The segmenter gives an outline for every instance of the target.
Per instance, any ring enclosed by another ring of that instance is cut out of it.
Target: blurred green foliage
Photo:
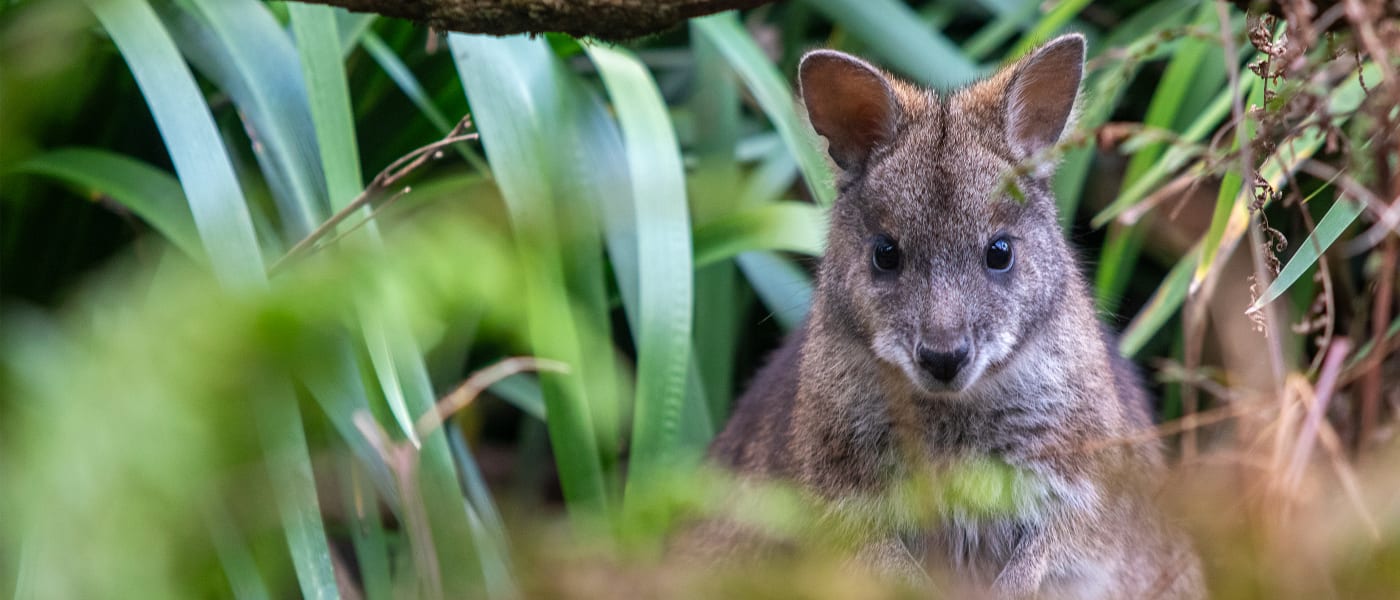
[[[809,508],[791,489],[742,494],[721,477],[694,471],[735,396],[777,336],[800,323],[811,297],[810,264],[821,253],[825,211],[835,196],[826,160],[793,100],[790,73],[802,51],[821,46],[861,53],[910,80],[945,88],[967,82],[1060,31],[1083,31],[1092,42],[1083,102],[1056,181],[1063,226],[1086,251],[1100,307],[1127,326],[1120,349],[1130,355],[1180,360],[1201,338],[1180,315],[1251,233],[1251,220],[1267,211],[1300,249],[1254,304],[1307,314],[1317,297],[1313,277],[1334,243],[1355,238],[1362,209],[1304,163],[1371,144],[1370,89],[1384,67],[1368,60],[1341,65],[1322,47],[1304,61],[1341,75],[1281,88],[1248,68],[1271,55],[1247,48],[1245,16],[1210,2],[805,0],[694,20],[685,28],[617,48],[555,35],[507,38],[432,33],[411,24],[318,6],[249,0],[10,0],[0,5],[0,240],[4,334],[0,357],[0,579],[18,597],[499,597],[558,592],[527,561],[566,511],[571,543],[651,560],[674,522],[730,500],[746,518],[793,533]],[[1231,153],[1233,99],[1253,105],[1281,97],[1314,97],[1313,124],[1278,133],[1267,110],[1246,115],[1255,137],[1278,136],[1253,157],[1269,187],[1309,197],[1288,209],[1239,174],[1240,155]],[[512,375],[440,429],[419,432],[414,424],[465,377],[511,354],[561,360],[569,372]],[[911,483],[910,504],[943,501],[991,512],[1014,500],[1018,474],[977,463],[951,481]],[[1273,341],[1291,349],[1284,371],[1315,377],[1320,343],[1272,316]],[[1371,251],[1328,291],[1364,315],[1380,255]],[[1180,417],[1189,388],[1177,380],[1161,382],[1164,419]],[[1195,216],[1180,223],[1161,216],[1179,203]],[[1315,233],[1294,223],[1294,213],[1322,219]],[[1384,349],[1399,327],[1370,340]],[[840,585],[805,593],[842,594]]]

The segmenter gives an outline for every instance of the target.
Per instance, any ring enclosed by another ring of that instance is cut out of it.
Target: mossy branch
[[[530,33],[561,32],[580,37],[587,36],[614,41],[635,38],[668,30],[690,18],[730,10],[756,7],[774,0],[297,0],[341,7],[356,12],[368,12],[420,22],[442,30],[499,35]]]

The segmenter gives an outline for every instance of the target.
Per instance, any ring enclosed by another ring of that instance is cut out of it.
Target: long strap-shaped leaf
[[[361,307],[361,321],[369,351],[386,396],[406,436],[421,447],[423,455],[422,487],[430,518],[434,520],[438,558],[448,564],[460,564],[469,557],[462,551],[472,545],[463,543],[467,538],[491,542],[476,547],[490,589],[496,596],[509,595],[514,587],[505,573],[492,567],[503,562],[499,537],[467,535],[476,529],[465,517],[459,498],[459,485],[446,439],[440,430],[420,441],[413,426],[417,416],[432,409],[435,398],[418,343],[409,334],[400,306]],[[342,58],[335,10],[325,6],[294,4],[290,9],[320,151],[321,164],[334,211],[344,209],[360,191],[362,182],[349,90]],[[447,569],[445,585],[452,596],[473,590],[468,569]],[[484,489],[470,488],[470,501],[484,512],[495,513],[493,502]],[[372,247],[381,243],[376,225],[370,221],[362,232]],[[473,462],[470,451],[463,448],[459,455],[463,461]],[[474,463],[464,467],[475,472]]]
[[[727,60],[749,88],[796,158],[806,183],[819,204],[830,206],[836,197],[829,168],[815,137],[798,113],[793,91],[787,81],[768,60],[751,36],[742,28],[735,14],[727,13],[693,20],[694,29],[707,37]]]
[[[638,258],[639,312],[637,337],[638,367],[628,488],[630,497],[633,487],[676,459],[680,450],[680,430],[686,395],[686,376],[690,358],[693,303],[693,281],[689,217],[681,153],[661,93],[643,65],[627,51],[590,45],[586,51],[598,68],[620,122],[627,151]]]
[[[1217,264],[1216,258],[1232,250],[1246,232],[1251,215],[1250,200],[1253,196],[1253,185],[1236,186],[1234,195],[1228,198],[1223,195],[1228,188],[1223,183],[1221,202],[1228,210],[1217,210],[1204,242],[1202,259],[1193,276],[1192,290],[1204,281],[1209,273]],[[1325,133],[1317,128],[1308,128],[1298,135],[1284,141],[1263,163],[1258,170],[1258,175],[1272,187],[1283,185],[1286,177],[1295,171],[1302,162],[1309,158],[1321,148],[1326,139]],[[1367,94],[1363,81],[1376,81],[1381,70],[1378,65],[1368,62],[1329,93],[1325,118],[1331,117],[1338,127],[1348,121]],[[1232,172],[1226,175],[1226,184],[1239,175]],[[1250,99],[1252,104],[1262,101],[1262,93]]]
[[[169,151],[212,266],[220,281],[235,290],[265,287],[264,268],[248,211],[235,175],[204,99],[174,44],[152,8],[143,0],[89,0],[89,5],[117,45],[144,94]],[[338,594],[320,516],[301,417],[289,386],[255,402],[255,408],[283,521],[303,595],[308,598],[338,598]]]
[[[285,235],[300,239],[327,215],[326,191],[317,154],[316,136],[310,116],[305,86],[296,68],[299,62],[295,46],[265,5],[254,0],[178,0],[176,7],[171,0],[159,0],[163,15],[188,59],[233,99],[255,144],[255,154],[277,201]]]
[[[1236,202],[1231,210],[1222,213],[1213,223],[1212,228],[1220,227],[1220,233],[1207,236],[1185,257],[1177,264],[1146,306],[1133,320],[1120,343],[1120,351],[1125,355],[1135,354],[1184,302],[1194,275],[1202,272],[1201,249],[1213,245],[1217,250],[1232,249],[1246,230],[1249,216],[1246,202]],[[1312,155],[1323,141],[1309,132],[1283,143],[1260,170],[1260,175],[1273,186],[1280,185],[1285,174],[1293,172],[1301,161]],[[1332,93],[1329,111],[1343,121],[1361,100],[1359,80],[1352,76]],[[1375,65],[1368,63],[1361,72],[1368,79],[1377,75]],[[1287,289],[1281,288],[1275,291],[1275,297]],[[1226,201],[1235,199],[1232,193]]]
[[[1277,277],[1266,290],[1250,307],[1248,312],[1255,312],[1283,294],[1288,289],[1304,274],[1356,219],[1364,210],[1364,202],[1343,198],[1339,198],[1317,224],[1315,228],[1285,265]]]
[[[556,140],[546,137],[560,129],[565,119],[555,57],[543,40],[518,37],[498,38],[452,34],[448,39],[488,158],[510,214],[526,282],[523,292],[532,348],[539,356],[561,360],[580,371],[586,324],[577,322],[563,288],[565,280],[562,232],[573,230],[558,223],[554,203],[558,185],[571,185],[570,181],[552,181],[553,174],[563,172]],[[575,372],[571,375],[545,374],[540,379],[548,414],[547,423],[565,498],[572,514],[584,517],[608,513],[610,490],[605,478],[594,419],[582,379],[588,374]]]
[[[805,0],[810,4],[847,29],[870,47],[872,51],[887,63],[924,84],[947,88],[970,82],[979,75],[979,69],[961,53],[958,47],[940,33],[923,24],[916,13],[906,4],[892,0]]]
[[[1207,95],[1218,92],[1224,86],[1225,72],[1221,46],[1213,40],[1187,38],[1180,41],[1152,96],[1144,121],[1145,126],[1168,130],[1188,126],[1188,117],[1204,102]],[[1126,224],[1116,224],[1109,229],[1095,278],[1096,298],[1101,308],[1107,309],[1116,306],[1131,276],[1144,232],[1142,227]],[[1146,187],[1136,183],[1144,173],[1167,163],[1159,160],[1167,144],[1158,142],[1146,146],[1134,153],[1125,172],[1121,189],[1133,189],[1133,195],[1122,194],[1117,202],[1126,203],[1126,198],[1135,198],[1134,202],[1146,196]],[[1216,100],[1216,120],[1199,120],[1189,124],[1193,128],[1187,139],[1199,140],[1228,111],[1229,97],[1227,88]],[[1195,23],[1200,26],[1208,26],[1217,22],[1215,7],[1209,3],[1202,3],[1197,12]],[[1210,127],[1200,127],[1204,121]]]
[[[827,222],[827,212],[810,204],[787,201],[763,205],[731,214],[696,229],[695,236],[695,262],[699,267],[734,257],[744,252],[760,250],[776,250],[794,252],[811,256],[820,256],[823,251]]]
[[[204,253],[188,203],[178,181],[167,172],[136,159],[106,150],[91,148],[67,148],[46,153],[18,165],[15,171],[47,175],[80,187],[100,191],[133,212],[188,256],[202,260]]]

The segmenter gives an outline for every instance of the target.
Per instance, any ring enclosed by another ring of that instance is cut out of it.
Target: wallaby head
[[[1017,352],[1045,320],[1054,317],[1075,274],[1074,260],[1060,232],[1050,182],[1054,167],[1044,155],[1068,129],[1081,79],[1085,47],[1083,36],[1067,35],[1055,39],[987,79],[945,96],[895,79],[856,57],[829,50],[812,51],[800,62],[801,95],[814,129],[829,142],[828,153],[840,170],[840,196],[832,212],[828,245],[822,267],[819,298],[833,326],[857,338],[919,394],[951,397],[995,378],[1013,362]]]

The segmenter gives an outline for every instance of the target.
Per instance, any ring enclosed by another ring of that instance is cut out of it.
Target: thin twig
[[[291,261],[300,257],[348,217],[390,189],[395,188],[400,180],[429,161],[442,156],[441,151],[445,147],[478,138],[478,133],[464,133],[472,124],[468,115],[444,138],[419,148],[397,159],[377,175],[365,189],[347,205],[338,211],[290,249],[269,268],[269,275],[275,275]]]
[[[486,389],[505,378],[525,371],[548,371],[560,373],[569,373],[568,364],[552,360],[529,357],[511,357],[475,373],[419,418],[416,425],[416,431],[420,438],[425,437],[435,430],[454,414],[467,406]]]

